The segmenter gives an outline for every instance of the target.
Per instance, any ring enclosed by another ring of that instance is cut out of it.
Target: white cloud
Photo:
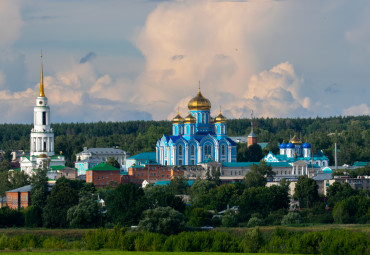
[[[355,105],[350,107],[343,110],[343,115],[348,116],[368,115],[370,115],[370,108],[367,104],[363,103],[365,104]]]

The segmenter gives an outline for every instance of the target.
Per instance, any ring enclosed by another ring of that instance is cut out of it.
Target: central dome
[[[190,111],[193,110],[209,110],[211,109],[211,105],[210,101],[201,94],[200,87],[199,90],[196,96],[190,100],[188,104],[188,108]]]

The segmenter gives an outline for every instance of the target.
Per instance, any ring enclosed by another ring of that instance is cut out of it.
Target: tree
[[[231,210],[227,210],[223,215],[221,220],[223,228],[224,227],[235,227],[237,224],[238,223],[237,218],[235,212]]]
[[[10,182],[12,187],[12,189],[14,189],[25,186],[30,184],[29,177],[25,172],[21,171],[15,171],[11,174],[10,178]]]
[[[261,187],[265,186],[267,182],[267,178],[270,178],[276,174],[272,171],[272,167],[268,165],[267,164],[266,162],[262,160],[258,165],[254,164],[251,165],[251,168],[250,172],[248,172],[244,178],[244,182],[248,188],[255,187]]]
[[[284,216],[281,222],[282,225],[284,225],[299,224],[301,221],[301,217],[299,213],[297,212],[289,212],[288,214]]]
[[[190,202],[193,207],[205,207],[205,206],[210,204],[211,200],[210,193],[209,195],[210,190],[214,189],[216,186],[215,182],[206,180],[197,179],[193,184],[191,188],[190,189]]]
[[[198,227],[204,226],[211,225],[212,221],[212,217],[213,215],[209,211],[202,208],[194,208],[191,212],[189,221],[190,225]]]
[[[298,198],[299,202],[301,208],[311,208],[314,204],[319,199],[318,190],[318,186],[315,181],[311,178],[309,178],[305,175],[303,176],[299,176],[295,189],[295,193],[294,196]]]
[[[113,157],[109,157],[107,161],[105,162],[108,164],[116,168],[121,169],[121,167],[118,161]]]
[[[187,182],[188,180],[185,176],[181,175],[177,176],[176,176],[172,179],[171,180],[169,184],[169,189],[172,194],[177,195],[181,195],[188,194],[189,186]]]
[[[148,208],[148,203],[143,190],[131,182],[126,184],[120,184],[113,190],[107,194],[106,199],[106,203],[107,213],[110,219],[114,223],[119,223],[125,226],[129,226],[137,224],[141,215],[142,211]]]
[[[35,174],[31,176],[30,180],[31,184],[31,198],[32,204],[41,208],[43,208],[45,205],[48,194],[48,184],[47,171],[46,167],[44,167],[35,170]]]
[[[260,145],[258,144],[254,144],[250,146],[249,146],[247,150],[247,151],[248,156],[247,157],[249,162],[258,162],[263,158],[262,149]]]
[[[185,204],[180,197],[178,197],[172,194],[168,186],[158,186],[160,185],[152,186],[147,185],[149,186],[144,189],[144,191],[146,196],[148,200],[150,208],[162,207],[166,207],[168,206],[182,213],[184,212],[185,208]]]
[[[9,181],[9,175],[7,171],[1,171],[0,174],[0,197],[1,197],[5,196],[6,192],[7,191],[11,190],[11,183]]]
[[[33,205],[31,205],[25,209],[25,227],[41,227],[42,225],[42,210],[40,207]]]
[[[332,207],[334,207],[336,203],[341,201],[345,199],[358,194],[358,191],[353,189],[348,183],[341,184],[338,182],[334,182],[333,184],[329,186],[327,192],[328,200],[328,204]]]
[[[156,207],[158,208],[145,210],[143,213],[143,219],[139,223],[139,229],[146,231],[164,234],[167,235],[172,235],[176,234],[180,232],[184,229],[185,224],[185,220],[184,215],[170,207]]]
[[[69,208],[67,212],[67,221],[69,222],[69,226],[73,228],[84,228],[97,227],[101,225],[102,221],[101,222],[102,216],[102,212],[101,208],[95,198],[91,195],[85,195],[80,198],[78,204]]]
[[[62,227],[68,227],[67,215],[67,211],[73,206],[78,204],[78,195],[79,191],[73,188],[75,182],[71,181],[64,178],[61,178],[56,181],[56,183],[52,189],[51,193],[48,197],[46,203],[43,213],[43,223],[45,227],[53,228]]]

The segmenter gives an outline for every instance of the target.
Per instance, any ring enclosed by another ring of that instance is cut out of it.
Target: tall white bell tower
[[[39,95],[36,100],[36,104],[34,107],[34,126],[31,131],[30,146],[30,156],[37,156],[41,154],[45,154],[49,156],[54,156],[54,135],[53,131],[50,126],[50,108],[48,104],[48,100],[44,93],[43,74],[42,51],[41,49],[41,59],[40,82],[40,91]]]

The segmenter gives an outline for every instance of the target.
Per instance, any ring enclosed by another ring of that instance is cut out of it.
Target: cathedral
[[[34,107],[34,126],[31,131],[30,140],[30,156],[21,156],[20,162],[21,170],[29,175],[33,175],[33,169],[42,167],[44,161],[46,162],[48,167],[57,166],[65,166],[65,160],[64,156],[60,155],[55,156],[54,149],[54,134],[52,129],[50,126],[50,108],[48,104],[48,100],[44,93],[43,74],[42,57],[41,53],[40,85],[40,90],[39,95],[36,99],[36,104]]]
[[[325,167],[329,165],[329,160],[320,149],[316,154],[312,154],[311,147],[311,143],[304,143],[295,135],[288,143],[284,143],[284,142],[280,144],[280,155],[275,155],[271,152],[263,158],[267,162],[292,162],[303,161],[309,164],[315,164],[321,167]]]
[[[156,148],[156,159],[159,164],[164,165],[195,165],[208,160],[213,160],[219,162],[236,162],[236,143],[227,136],[227,128],[226,119],[222,114],[221,109],[219,114],[213,119],[210,114],[211,106],[210,101],[203,96],[199,88],[197,95],[189,101],[188,105],[189,113],[185,118],[182,118],[179,113],[172,119],[172,135],[165,135],[157,141]]]

